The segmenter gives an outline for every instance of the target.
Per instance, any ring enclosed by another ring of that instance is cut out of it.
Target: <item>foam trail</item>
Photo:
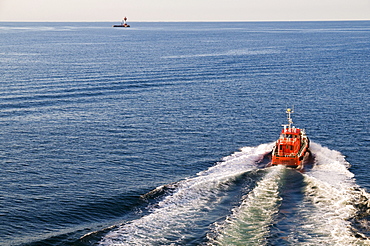
[[[216,224],[215,232],[216,236],[214,239],[210,233],[208,236],[209,241],[207,245],[266,245],[270,227],[273,222],[274,215],[278,213],[281,199],[279,195],[279,182],[284,170],[284,166],[276,166],[268,169],[268,173],[258,184],[255,189],[243,198],[243,202],[239,207],[234,209],[232,215],[228,217],[226,221],[222,224]]]
[[[315,156],[316,164],[311,171],[304,174],[304,179],[306,183],[305,196],[301,209],[302,225],[301,230],[296,235],[291,237],[291,242],[297,245],[370,245],[369,239],[356,237],[352,226],[350,220],[356,216],[356,201],[361,197],[363,192],[355,183],[354,174],[348,170],[349,164],[339,152],[323,147],[318,144],[312,143],[311,149]]]
[[[209,222],[202,223],[202,219],[207,220],[210,212],[220,203],[224,196],[224,192],[232,181],[242,174],[257,168],[256,162],[262,159],[264,155],[271,150],[273,144],[264,144],[257,147],[248,147],[244,148],[230,156],[224,158],[223,161],[205,171],[200,172],[196,177],[187,179],[178,183],[176,190],[170,195],[166,196],[163,200],[154,206],[149,214],[137,220],[132,221],[122,225],[116,230],[112,231],[105,236],[100,243],[100,245],[169,245],[184,245],[189,239],[194,230],[207,224]]]

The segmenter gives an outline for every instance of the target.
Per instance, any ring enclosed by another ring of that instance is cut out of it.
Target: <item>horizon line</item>
[[[221,22],[329,22],[350,21],[370,21],[370,19],[305,19],[303,20],[220,20],[167,20],[139,20],[129,21],[132,22],[216,22],[214,23]],[[85,23],[92,22],[117,22],[117,20],[0,20],[0,22],[87,22]]]

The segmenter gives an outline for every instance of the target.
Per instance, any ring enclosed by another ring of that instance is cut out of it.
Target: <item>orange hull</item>
[[[301,165],[301,161],[296,157],[279,157],[273,156],[272,161],[272,165],[284,165],[292,167],[297,167]]]
[[[303,155],[298,157],[296,156],[279,156],[273,155],[271,165],[284,165],[288,167],[295,167],[293,168],[303,167],[305,163],[309,157],[310,153],[308,149],[307,150],[303,152]]]

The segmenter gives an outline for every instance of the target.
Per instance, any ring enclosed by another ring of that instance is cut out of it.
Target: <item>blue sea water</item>
[[[349,21],[343,22],[132,23],[130,28],[112,28],[110,23],[0,23],[0,245],[370,245],[370,181],[369,174],[370,130],[369,82],[370,78],[370,21]],[[302,173],[292,169],[279,167],[266,168],[259,163],[271,149],[286,119],[285,108],[294,106],[293,120],[296,126],[305,128],[312,142],[311,147],[315,162],[312,168]]]

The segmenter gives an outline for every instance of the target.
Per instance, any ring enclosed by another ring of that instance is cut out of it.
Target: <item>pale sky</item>
[[[370,20],[370,0],[0,0],[0,21],[108,21],[119,22],[124,16],[128,16],[128,22],[133,21],[279,21],[334,20]]]

